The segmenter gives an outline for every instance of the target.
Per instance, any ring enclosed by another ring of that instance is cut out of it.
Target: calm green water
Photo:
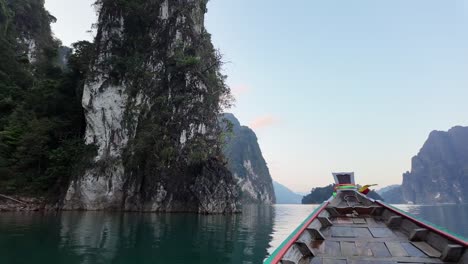
[[[87,212],[39,213],[0,213],[0,263],[44,263],[53,264],[64,263],[68,264],[115,263],[135,264],[146,263],[166,263],[170,264],[187,263],[261,263],[266,256],[287,237],[290,233],[316,206],[312,205],[278,205],[270,207],[244,207],[244,214],[228,216],[202,216],[186,214],[152,214]],[[404,206],[400,208],[468,237],[468,205],[444,205],[442,206]]]

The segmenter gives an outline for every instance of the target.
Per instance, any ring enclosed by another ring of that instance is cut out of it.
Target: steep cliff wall
[[[253,130],[245,126],[241,126],[241,124],[233,114],[224,114],[224,119],[229,121],[232,126],[231,134],[227,135],[224,151],[226,157],[228,161],[228,167],[233,174],[239,185],[242,191],[242,201],[247,204],[252,203],[271,204],[275,203],[275,196],[272,179],[258,143],[257,138]]]
[[[64,200],[63,209],[102,210],[106,209],[152,211],[187,211],[203,213],[217,213],[238,211],[236,182],[223,163],[220,140],[221,129],[217,121],[220,110],[230,95],[220,71],[221,62],[211,43],[210,36],[204,28],[204,15],[206,11],[206,0],[145,0],[125,1],[101,0],[96,3],[99,12],[98,29],[95,41],[96,52],[84,89],[82,103],[85,110],[87,125],[85,139],[87,144],[96,146],[97,152],[92,165],[87,168],[85,173],[71,182]]]
[[[403,183],[401,189],[404,199],[411,202],[419,204],[434,203],[463,203],[468,201],[468,161],[468,127],[462,127],[458,126],[451,129],[447,132],[439,131],[434,131],[430,133],[429,137],[418,154],[412,160],[412,170],[403,175]]]

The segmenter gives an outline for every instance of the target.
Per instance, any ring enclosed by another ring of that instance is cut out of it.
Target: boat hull
[[[468,242],[460,237],[442,230],[407,213],[381,201],[376,201],[353,190],[341,192],[322,204],[302,222],[288,238],[278,247],[264,263],[300,264],[319,263],[350,263],[354,264],[361,263],[458,263],[468,264]]]

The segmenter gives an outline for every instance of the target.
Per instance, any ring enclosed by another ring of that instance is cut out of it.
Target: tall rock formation
[[[271,204],[275,203],[275,193],[273,187],[273,183],[266,163],[264,159],[255,134],[253,130],[245,126],[241,126],[241,124],[233,114],[227,113],[223,117],[232,125],[232,133],[227,136],[224,151],[225,155],[228,160],[228,167],[233,174],[241,189],[242,193],[242,201],[247,204],[250,203]]]
[[[468,201],[468,127],[462,127],[459,126],[451,128],[448,132],[438,131],[434,131],[430,133],[429,137],[418,154],[418,155],[412,158],[412,167],[411,172],[406,172],[403,176],[403,183],[401,189],[404,200],[418,204],[443,203],[464,203]]]
[[[220,72],[220,57],[213,48],[209,34],[205,31],[204,22],[207,0],[140,0],[128,1],[98,0],[96,4],[99,14],[95,56],[84,89],[82,102],[85,112],[87,123],[85,140],[87,144],[97,146],[94,161],[86,169],[84,175],[73,180],[68,189],[63,204],[63,209],[77,209],[98,210],[111,209],[122,210],[215,213],[238,211],[238,192],[235,180],[222,162],[221,131],[217,118],[230,93]]]

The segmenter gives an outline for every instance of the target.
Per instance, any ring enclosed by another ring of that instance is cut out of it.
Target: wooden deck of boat
[[[330,203],[325,203],[318,208],[311,215],[286,241],[265,263],[298,264],[368,264],[375,263],[379,264],[402,263],[449,263],[468,264],[467,242],[435,229],[405,214],[382,203],[366,201],[363,206],[343,207],[335,206],[340,205],[339,201],[335,200]]]
[[[263,263],[268,264],[356,264],[425,263],[447,263],[468,264],[468,242],[460,238],[425,223],[411,215],[381,201],[371,199],[358,191],[354,178],[354,173],[334,173],[336,194],[319,206]]]
[[[382,264],[399,263],[448,263],[440,260],[441,252],[436,250],[424,241],[414,242],[409,241],[407,235],[403,233],[398,229],[390,229],[385,222],[373,216],[361,216],[352,218],[344,217],[330,217],[331,225],[320,230],[325,240],[318,240],[312,241],[311,248],[315,257],[310,260],[309,264],[365,264],[378,263]]]

